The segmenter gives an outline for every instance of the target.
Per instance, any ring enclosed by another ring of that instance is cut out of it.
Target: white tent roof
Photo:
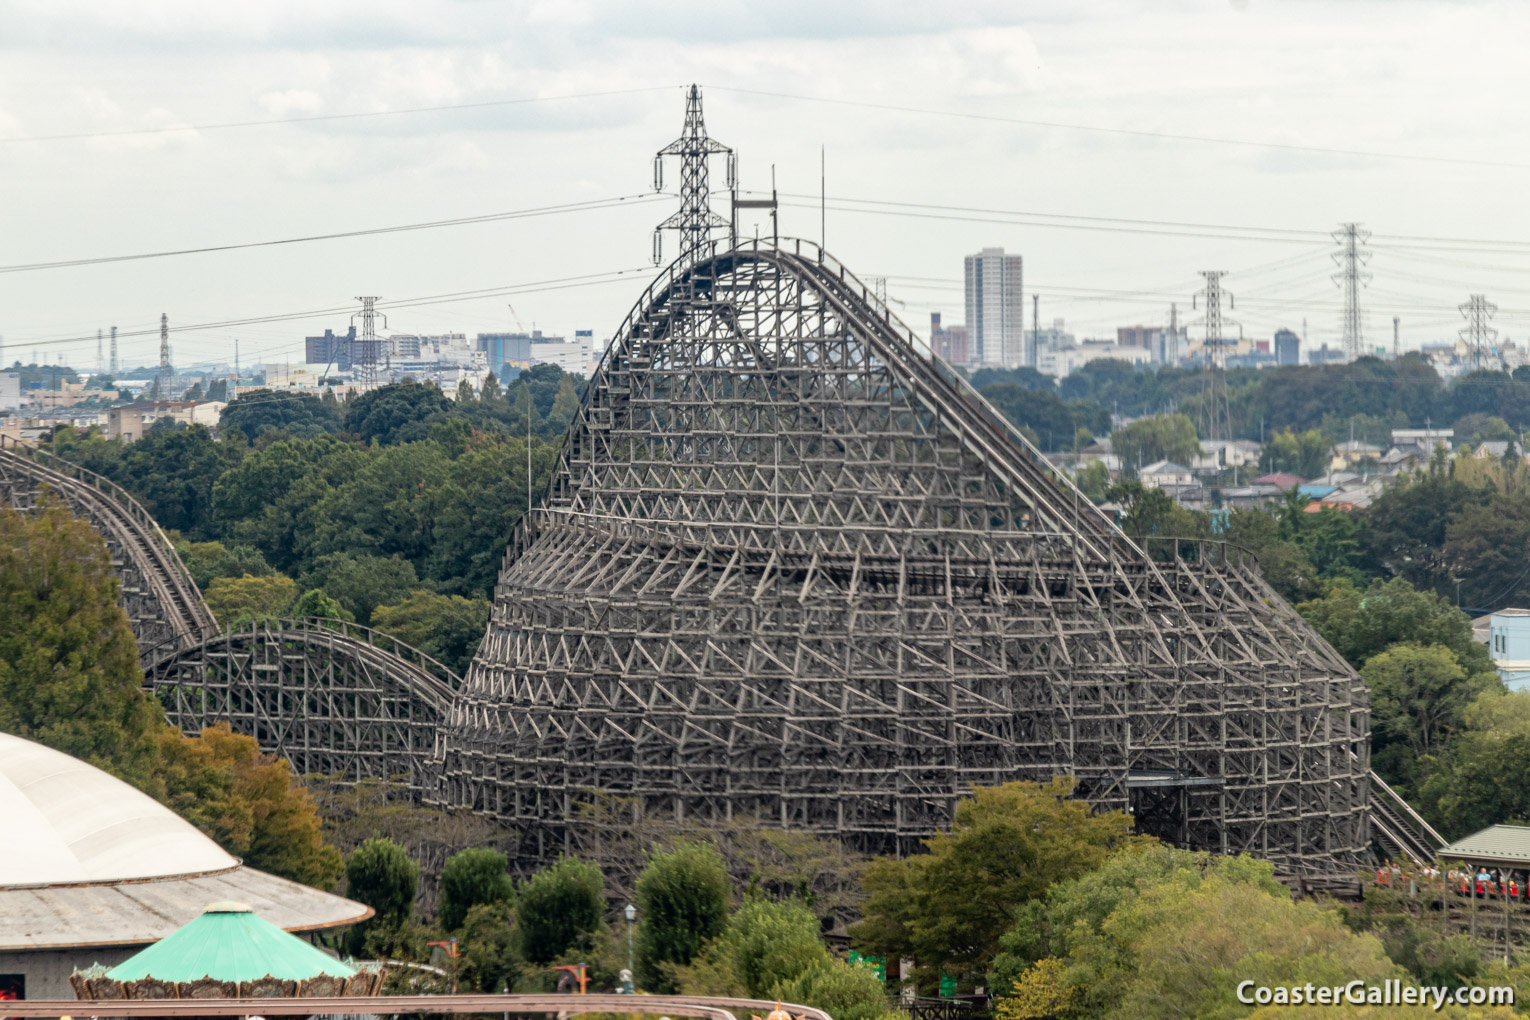
[[[366,919],[373,911],[361,904],[249,868],[162,804],[93,766],[31,741],[0,732],[0,950],[154,942],[198,916],[210,901],[235,899],[255,905],[263,917],[288,930],[325,928]]]
[[[240,863],[196,828],[153,799],[108,774],[66,754],[16,736],[0,733],[0,817],[5,820],[6,838],[0,841],[0,887],[117,881],[191,874],[227,869]]]

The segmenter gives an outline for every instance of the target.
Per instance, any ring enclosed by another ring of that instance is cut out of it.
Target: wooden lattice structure
[[[263,748],[288,760],[297,774],[323,774],[343,781],[380,780],[403,782],[416,791],[433,789],[439,728],[460,680],[449,668],[405,643],[365,627],[338,621],[309,618],[296,620],[264,619],[238,626],[158,662],[146,672],[146,686],[164,706],[168,721],[191,735],[216,722],[227,722],[233,730],[255,737]]]
[[[578,807],[594,790],[629,797],[634,809],[711,820],[743,813],[842,838],[866,850],[907,852],[946,820],[956,799],[972,786],[1072,772],[1095,804],[1137,811],[1140,826],[1191,847],[1256,853],[1295,871],[1326,871],[1362,860],[1368,843],[1368,695],[1357,675],[1239,558],[1214,545],[1141,547],[1127,539],[839,264],[811,245],[757,243],[675,265],[648,289],[605,356],[564,445],[548,495],[519,528],[506,555],[489,628],[446,725],[439,799],[501,817],[523,830],[528,860],[579,849],[588,833]]]
[[[287,758],[296,772],[332,775],[346,781],[376,779],[404,781],[415,791],[434,789],[440,725],[461,678],[447,667],[405,643],[365,627],[327,619],[261,620],[224,630],[218,624],[167,537],[140,504],[109,480],[33,446],[0,440],[0,501],[30,512],[45,488],[59,495],[76,515],[90,522],[105,539],[120,588],[119,600],[137,637],[147,690],[162,702],[169,722],[191,735],[219,721],[257,739],[264,751]]]
[[[167,537],[141,505],[108,479],[32,446],[0,436],[0,502],[28,512],[34,508],[40,492],[46,487],[65,502],[73,514],[90,522],[104,538],[120,588],[119,600],[128,614],[144,665],[218,633],[217,623]]]

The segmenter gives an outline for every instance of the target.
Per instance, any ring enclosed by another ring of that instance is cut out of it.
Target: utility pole
[[[1395,315],[1392,320],[1393,324],[1393,348],[1392,353],[1394,361],[1400,357],[1400,317]]]
[[[170,352],[168,332],[168,315],[162,312],[160,326],[160,350],[158,374],[157,379],[159,383],[160,395],[161,399],[168,399],[171,377]]]
[[[1481,294],[1472,294],[1467,302],[1457,306],[1467,321],[1467,325],[1460,330],[1459,335],[1467,342],[1474,369],[1481,370],[1484,366],[1484,360],[1491,354],[1492,346],[1498,331],[1489,326],[1489,321],[1498,309]]]
[[[117,339],[117,327],[114,325],[110,327],[110,371],[114,378],[119,370],[119,365]]]
[[[710,241],[712,229],[719,227],[733,228],[729,221],[711,209],[708,177],[709,157],[713,154],[727,154],[727,187],[737,187],[736,157],[733,150],[707,136],[703,118],[701,91],[694,83],[688,88],[685,124],[681,136],[656,154],[654,164],[654,190],[661,191],[663,187],[663,157],[671,155],[681,158],[680,209],[657,226],[653,238],[653,264],[662,264],[662,231],[670,228],[679,232],[680,261],[694,262],[705,256],[704,248]]]
[[[1372,275],[1363,268],[1370,260],[1370,252],[1363,247],[1372,234],[1356,223],[1345,223],[1331,235],[1340,246],[1340,250],[1332,255],[1340,270],[1331,277],[1344,291],[1344,307],[1341,317],[1343,341],[1347,359],[1351,362],[1361,356],[1363,341],[1359,289],[1370,281]]]
[[[362,311],[358,313],[361,319],[361,335],[357,345],[357,356],[353,360],[357,373],[357,381],[364,391],[377,387],[378,381],[379,343],[376,336],[376,318],[375,303],[380,299],[374,295],[355,298],[362,302]],[[357,315],[352,315],[352,323],[356,320]]]
[[[1205,287],[1193,297],[1192,308],[1197,307],[1197,301],[1204,300],[1205,315],[1200,321],[1204,326],[1203,350],[1205,361],[1205,389],[1201,413],[1203,438],[1214,440],[1232,439],[1229,409],[1224,380],[1225,348],[1235,342],[1225,338],[1225,327],[1238,324],[1222,314],[1222,299],[1227,298],[1229,310],[1233,308],[1233,295],[1222,287],[1221,281],[1226,271],[1200,271],[1206,282]]]

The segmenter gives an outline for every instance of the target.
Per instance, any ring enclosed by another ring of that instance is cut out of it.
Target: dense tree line
[[[1454,427],[1459,439],[1472,442],[1516,438],[1530,426],[1530,371],[1518,368],[1514,374],[1485,370],[1469,373],[1447,384],[1417,354],[1390,361],[1362,357],[1354,363],[1230,370],[1224,376],[1234,436],[1267,442],[1283,429],[1298,437],[1313,431],[1332,443],[1354,438],[1385,447],[1391,428]],[[1112,414],[1128,418],[1181,413],[1199,422],[1206,391],[1206,374],[1198,368],[1136,367],[1116,359],[1092,360],[1059,382],[1028,368],[1012,370],[980,369],[970,381],[1001,412],[1019,426],[1033,430],[1046,451],[1075,449],[1084,429],[1093,437],[1109,433]]]
[[[123,485],[175,537],[180,554],[220,621],[231,625],[255,618],[298,614],[337,618],[380,627],[460,670],[465,669],[488,620],[488,601],[506,543],[532,492],[546,485],[560,439],[577,408],[582,382],[552,366],[536,366],[503,390],[492,375],[480,392],[449,397],[433,385],[407,381],[368,392],[342,405],[332,398],[259,390],[242,395],[222,412],[219,440],[201,426],[154,428],[137,443],[110,442],[95,431],[60,430],[53,440],[53,451]],[[532,477],[528,485],[527,427]]]

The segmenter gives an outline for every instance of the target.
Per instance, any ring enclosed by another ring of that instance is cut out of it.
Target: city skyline
[[[1455,307],[1476,292],[1497,303],[1499,335],[1524,341],[1530,316],[1512,276],[1525,265],[1524,246],[1472,244],[1524,234],[1530,214],[1506,199],[1515,166],[1529,160],[1509,97],[1526,72],[1504,54],[1530,15],[1507,4],[1407,5],[1330,7],[1208,4],[1116,5],[1114,21],[1043,5],[1020,20],[994,4],[936,12],[913,7],[783,10],[769,23],[742,12],[681,6],[643,24],[615,6],[382,6],[352,33],[353,8],[273,5],[257,15],[172,5],[123,13],[62,7],[12,12],[0,118],[0,183],[7,190],[4,266],[276,240],[628,197],[612,207],[358,238],[4,274],[5,361],[38,352],[89,366],[97,328],[122,328],[122,362],[157,360],[153,323],[169,312],[178,361],[230,360],[235,336],[247,362],[301,353],[304,335],[347,325],[352,293],[435,302],[397,310],[396,329],[419,333],[512,330],[515,315],[549,332],[611,331],[647,283],[649,234],[674,201],[649,202],[649,159],[680,125],[684,80],[702,83],[709,129],[738,150],[743,188],[768,191],[774,164],[783,234],[817,239],[823,217],[828,249],[866,275],[885,275],[895,311],[922,333],[930,311],[963,318],[960,257],[1000,245],[1027,258],[1026,291],[1041,294],[1043,323],[1062,317],[1082,335],[1110,336],[1120,324],[1165,325],[1170,301],[1186,305],[1202,268],[1225,268],[1249,336],[1308,324],[1310,344],[1339,342],[1339,303],[1327,233],[1352,220],[1375,230],[1372,285],[1363,293],[1368,345],[1391,346],[1391,315],[1400,315],[1403,349],[1453,336],[1463,323]],[[371,113],[446,106],[433,112],[141,134],[155,128]],[[318,311],[286,322],[180,330],[177,326]],[[584,96],[468,109],[463,107],[536,97]],[[1162,135],[1260,141],[1250,147]],[[819,210],[820,157],[828,210]]]

